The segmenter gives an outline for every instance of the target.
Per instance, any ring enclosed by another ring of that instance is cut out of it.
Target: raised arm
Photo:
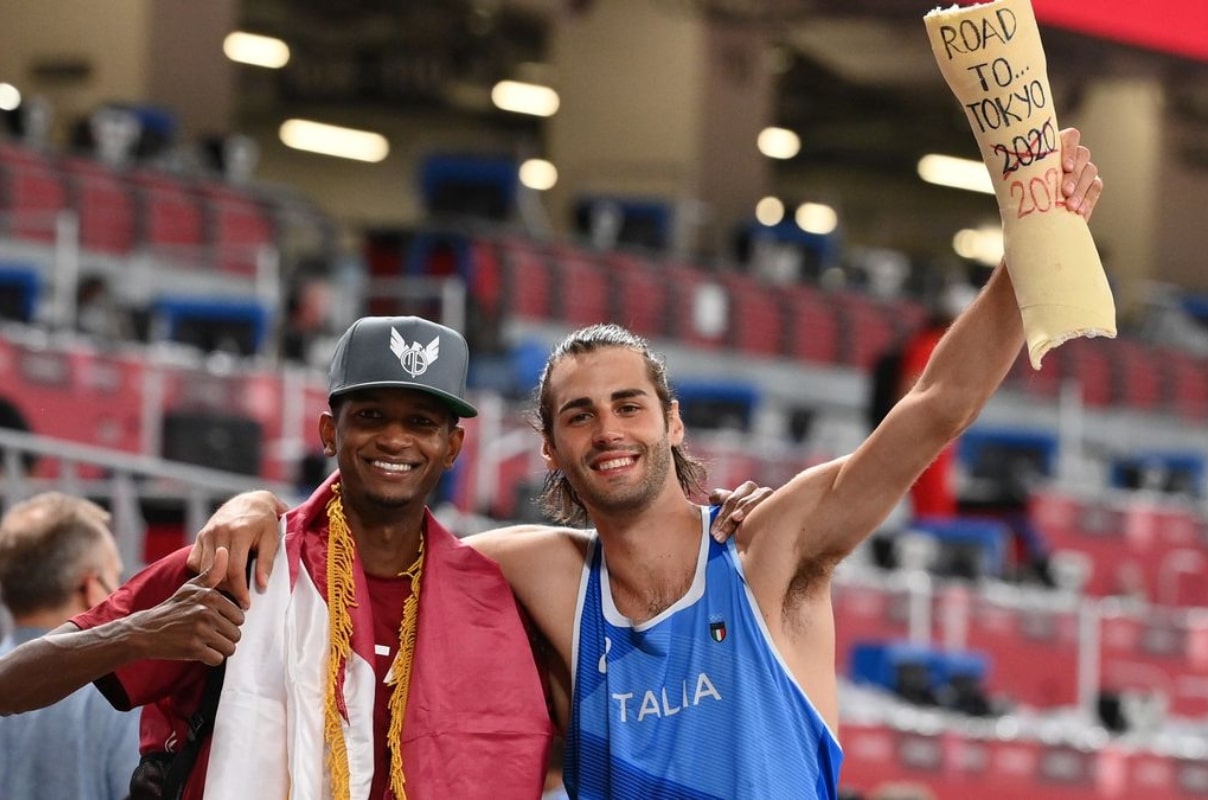
[[[214,666],[234,652],[244,613],[215,588],[226,575],[228,557],[225,548],[217,550],[212,567],[178,589],[171,597],[151,609],[140,611],[84,631],[70,621],[40,638],[24,643],[0,658],[0,716],[25,712],[53,704],[82,687],[131,662],[144,659],[195,660]]]
[[[750,521],[738,535],[760,572],[785,589],[809,569],[826,569],[844,557],[881,524],[925,467],[975,420],[1016,360],[1024,340],[1019,310],[1006,264],[1000,264],[978,296],[944,334],[917,382],[853,454],[803,472],[775,493],[769,501],[750,514]],[[1062,131],[1063,189],[1068,207],[1055,213],[1079,213],[1089,219],[1102,190],[1102,183],[1076,129]]]

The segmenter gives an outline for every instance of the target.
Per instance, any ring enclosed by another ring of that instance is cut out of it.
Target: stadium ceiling
[[[973,157],[977,152],[967,123],[943,82],[929,50],[921,17],[937,4],[932,0],[648,0],[673,12],[706,14],[720,24],[763,27],[769,36],[769,60],[776,72],[775,122],[802,135],[801,154],[780,169],[826,164],[851,169],[911,171],[921,154],[937,151]],[[517,77],[527,65],[546,61],[551,26],[559,15],[587,13],[597,0],[243,0],[243,28],[287,40],[295,57],[275,78],[268,103],[277,108],[334,105],[383,111],[448,113],[503,127],[541,124],[494,112],[488,101],[489,87],[502,78]],[[1074,116],[1087,83],[1104,77],[1144,75],[1164,81],[1171,89],[1172,108],[1208,131],[1208,63],[1041,25],[1057,109],[1062,122]],[[1208,163],[1208,151],[1188,147],[1183,156]],[[252,97],[266,98],[263,86]]]

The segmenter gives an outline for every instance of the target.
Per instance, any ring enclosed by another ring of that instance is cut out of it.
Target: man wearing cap
[[[1018,356],[1024,337],[1020,309],[1004,262],[940,342],[914,388],[853,453],[805,469],[784,484],[746,520],[739,541],[720,544],[707,535],[711,510],[694,502],[700,474],[682,448],[686,431],[662,364],[645,341],[616,325],[595,325],[572,333],[553,349],[538,384],[536,412],[548,471],[543,506],[569,525],[590,521],[595,532],[531,527],[484,534],[473,541],[497,560],[552,649],[552,702],[567,737],[563,776],[570,796],[584,800],[619,798],[836,798],[839,793],[839,702],[831,580],[837,565],[877,528],[936,454],[975,420]],[[1060,185],[1065,205],[1054,213],[1090,216],[1103,185],[1076,128],[1062,132]],[[767,741],[776,742],[776,758],[768,758]],[[231,541],[232,552],[248,544]]]
[[[448,328],[417,317],[367,318],[356,321],[338,343],[329,374],[330,409],[318,421],[325,453],[336,457],[339,469],[302,504],[284,515],[281,536],[286,569],[275,569],[264,593],[246,613],[237,651],[228,661],[213,732],[190,774],[183,797],[322,797],[382,800],[461,798],[539,798],[552,728],[530,641],[509,587],[495,564],[458,541],[431,514],[424,501],[460,453],[465,433],[458,420],[478,413],[464,398],[469,352],[462,336]],[[202,662],[143,659],[115,665],[94,683],[117,708],[145,707],[142,750],[171,749],[185,738],[208,671]],[[141,571],[103,603],[70,622],[85,632],[163,603],[191,578],[186,547]]]
[[[552,729],[544,691],[514,598],[497,565],[441,528],[424,501],[457,456],[466,433],[457,420],[478,413],[464,398],[468,356],[465,340],[456,331],[414,316],[356,320],[338,343],[329,374],[329,410],[319,420],[320,438],[339,469],[300,506],[285,513],[275,544],[287,568],[256,572],[262,593],[249,605],[242,585],[244,613],[216,588],[222,576],[244,578],[243,565],[229,566],[226,546],[216,546],[205,555],[207,569],[194,578],[187,547],[144,569],[100,605],[0,660],[0,693],[14,696],[0,705],[0,715],[43,707],[91,680],[119,709],[143,706],[141,750],[178,752],[198,718],[209,666],[228,656],[212,737],[204,738],[181,797],[323,797],[382,800],[539,798]],[[261,529],[276,501],[268,492],[247,492],[203,529],[222,539]],[[730,534],[748,509],[768,496],[749,482],[733,493],[714,492],[723,503],[715,530]],[[49,669],[64,660],[71,669]]]

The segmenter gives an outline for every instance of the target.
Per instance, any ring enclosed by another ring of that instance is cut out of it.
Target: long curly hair
[[[568,335],[551,351],[534,392],[533,408],[529,415],[529,422],[543,437],[547,444],[552,444],[554,413],[549,381],[552,370],[562,359],[610,348],[625,348],[640,354],[646,365],[647,373],[662,407],[665,423],[669,421],[674,396],[663,359],[653,353],[645,339],[616,324],[596,324],[578,330]],[[548,517],[562,524],[581,526],[589,523],[587,511],[562,470],[549,470],[546,474],[542,491],[535,502]],[[708,472],[703,462],[691,456],[682,444],[671,447],[678,482],[688,497],[703,495]]]

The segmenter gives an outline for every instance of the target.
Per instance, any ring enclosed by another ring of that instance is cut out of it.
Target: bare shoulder
[[[463,541],[499,563],[510,579],[517,571],[527,571],[535,567],[556,568],[582,564],[592,535],[586,531],[572,528],[532,524],[520,524],[493,529],[466,537]]]
[[[835,521],[834,486],[847,457],[841,457],[805,469],[775,491],[767,500],[751,511],[735,534],[736,544],[743,560],[744,569],[761,607],[768,611],[778,608],[794,589],[800,589],[801,581],[809,575],[810,584],[818,584],[825,574]]]
[[[829,496],[847,456],[812,466],[799,473],[772,493],[768,499],[753,509],[735,534],[736,543],[740,550],[770,550],[778,553],[774,558],[779,559],[788,553],[795,552],[803,547],[804,529],[817,526],[827,512]]]
[[[581,529],[534,524],[518,524],[493,529],[468,536],[462,540],[487,556],[493,557],[512,551],[551,547],[585,546],[590,540],[590,533]]]

